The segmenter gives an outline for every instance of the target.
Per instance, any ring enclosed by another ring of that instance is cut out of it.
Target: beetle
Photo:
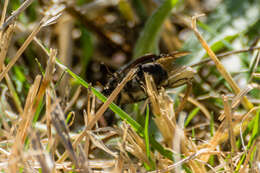
[[[174,52],[170,54],[163,54],[157,55],[151,54],[143,56],[128,64],[124,66],[114,73],[107,83],[102,93],[106,96],[109,96],[112,92],[123,79],[129,71],[129,70],[133,68],[137,68],[136,73],[132,80],[128,81],[116,99],[115,103],[122,105],[137,102],[143,100],[147,98],[147,94],[144,87],[145,83],[144,74],[147,73],[153,77],[155,85],[156,85],[157,89],[164,88],[174,88],[190,82],[196,72],[190,67],[179,65],[175,63],[175,60],[180,57],[182,57],[188,54],[188,52]]]

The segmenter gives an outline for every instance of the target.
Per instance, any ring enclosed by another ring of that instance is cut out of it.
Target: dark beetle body
[[[115,72],[112,78],[108,82],[103,91],[104,96],[109,96],[118,85],[123,79],[129,71],[130,69],[135,68],[137,69],[136,73],[133,79],[127,82],[123,89],[120,93],[118,97],[115,102],[118,104],[125,104],[137,102],[143,100],[147,98],[146,92],[144,88],[145,81],[144,77],[144,73],[147,73],[152,76],[156,85],[158,89],[161,87],[169,88],[173,88],[184,84],[193,77],[194,70],[189,69],[187,75],[182,75],[184,70],[187,70],[187,67],[183,66],[181,67],[175,64],[174,65],[174,60],[179,57],[187,54],[187,52],[178,52],[171,54],[167,55],[163,54],[159,55],[147,55],[140,58],[127,65]]]

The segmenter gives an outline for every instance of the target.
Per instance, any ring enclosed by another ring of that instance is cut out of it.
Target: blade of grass
[[[28,7],[30,6],[30,4],[35,0],[27,0],[23,2],[23,3],[18,9],[13,12],[11,16],[7,18],[5,22],[1,25],[0,30],[4,30],[16,17]]]
[[[140,21],[145,21],[147,17],[147,13],[142,1],[143,0],[132,0],[131,2],[133,6],[134,10],[135,8],[136,13],[140,19]]]
[[[200,109],[201,108],[197,107],[196,108],[192,110],[192,111],[188,116],[185,122],[184,127],[187,127],[190,122],[197,114]]]
[[[149,105],[147,105],[146,112],[145,124],[144,131],[144,135],[146,147],[146,151],[147,157],[148,158],[150,162],[150,166],[148,170],[154,170],[155,168],[155,164],[152,159],[151,156],[150,151],[151,153],[150,149],[149,134]]]
[[[147,21],[142,32],[137,41],[136,45],[134,49],[134,58],[140,57],[141,56],[147,53],[158,53],[158,48],[159,34],[164,21],[170,14],[171,11],[178,1],[179,0],[165,0],[161,6],[157,9]]]
[[[31,42],[33,39],[41,29],[43,25],[48,18],[49,17],[43,17],[41,21],[36,25],[32,32],[29,36],[25,41],[23,44],[16,53],[14,57],[11,60],[6,67],[0,74],[0,82],[3,78],[11,68],[17,61],[21,56],[22,54]]]

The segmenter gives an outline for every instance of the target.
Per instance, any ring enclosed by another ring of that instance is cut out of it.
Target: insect
[[[174,88],[182,85],[186,83],[192,79],[194,75],[195,71],[190,67],[177,65],[178,64],[174,63],[177,58],[184,56],[188,54],[188,52],[173,52],[175,53],[167,54],[154,55],[152,54],[143,56],[130,63],[116,71],[113,75],[109,80],[107,84],[104,88],[103,93],[104,95],[109,96],[126,75],[130,69],[135,68],[137,69],[136,73],[133,79],[127,82],[120,94],[118,96],[115,102],[118,104],[127,104],[137,102],[146,99],[147,95],[144,87],[145,83],[144,73],[147,73],[153,77],[154,82],[158,89],[162,87],[167,88]]]

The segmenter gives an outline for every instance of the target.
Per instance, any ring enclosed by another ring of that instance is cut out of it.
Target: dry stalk
[[[231,87],[233,91],[237,94],[240,93],[240,89],[233,79],[231,75],[227,72],[225,68],[219,60],[215,54],[211,49],[207,43],[199,32],[196,26],[196,21],[199,16],[193,16],[192,19],[192,28],[194,32],[201,44],[204,48],[210,57],[214,62],[215,63],[218,70],[228,83]],[[248,110],[252,108],[253,106],[253,104],[245,97],[243,97],[242,102],[243,106]]]
[[[46,90],[46,114],[45,112],[46,118],[47,133],[48,139],[48,146],[50,147],[52,143],[53,139],[52,138],[51,120],[51,91],[49,86]]]
[[[256,87],[256,85],[252,84],[248,85],[247,86],[247,87],[239,92],[232,100],[231,107],[233,109],[237,106],[238,106],[241,101],[246,94]],[[225,117],[225,112],[223,113],[219,116],[219,120],[223,120]]]
[[[173,142],[174,135],[176,128],[175,116],[173,110],[172,111],[173,106],[173,102],[165,95],[165,92],[159,94],[156,87],[154,82],[152,76],[145,74],[146,90],[147,93],[152,106],[152,110],[155,116],[155,122],[159,130],[162,134],[164,138],[164,142],[166,142],[168,147],[172,148],[173,146],[172,142]]]
[[[175,113],[176,116],[180,115],[179,114],[184,108],[188,98],[192,90],[192,85],[190,81],[188,81],[187,86],[187,88],[184,96],[178,108]]]
[[[8,49],[10,42],[11,39],[15,28],[15,25],[10,25],[6,31],[5,32],[1,32],[1,34],[4,34],[0,37],[2,38],[0,42],[1,42],[0,62],[0,73],[4,68],[5,70],[4,60],[5,60]],[[9,89],[12,97],[14,101],[16,107],[20,115],[23,111],[21,103],[17,94],[14,86],[13,83],[8,74],[6,74],[5,79]]]
[[[7,8],[9,3],[9,0],[5,0],[2,12],[0,24],[2,26],[5,20]],[[0,40],[2,40],[2,37],[3,31],[0,31]],[[0,72],[1,70],[1,62],[0,64]]]
[[[230,138],[231,148],[231,156],[229,160],[230,164],[230,167],[233,173],[234,168],[233,167],[233,163],[232,158],[234,153],[237,151],[235,141],[235,137],[233,131],[232,116],[232,112],[230,106],[228,102],[228,98],[227,96],[223,96],[224,110],[226,117],[226,121],[228,122],[226,122],[228,126],[229,140]]]
[[[75,93],[69,102],[66,106],[65,110],[64,111],[65,115],[67,113],[70,108],[74,105],[79,98],[81,91],[81,86],[79,86],[76,91]]]
[[[29,7],[29,5],[34,1],[32,0],[26,0],[26,2],[25,0],[18,9],[13,12],[12,11],[12,15],[6,19],[6,21],[2,24],[1,25],[0,30],[4,30],[11,22],[13,22],[14,19],[28,7]]]
[[[21,117],[21,120],[18,126],[17,133],[15,138],[15,142],[13,145],[12,149],[11,154],[9,157],[9,170],[12,172],[16,172],[17,170],[17,163],[15,163],[19,160],[15,159],[19,156],[19,153],[23,147],[23,146],[27,133],[30,123],[32,120],[34,115],[35,114],[31,112],[33,108],[34,101],[37,94],[38,89],[40,84],[40,76],[37,76],[34,83],[31,87],[27,96],[24,111]]]
[[[5,0],[5,1],[2,12],[0,24],[1,25],[4,23],[7,9],[9,2],[9,0]]]
[[[130,127],[129,125],[124,122],[123,121],[123,125],[121,127],[123,131],[122,133],[123,133],[122,135],[119,133],[122,137],[122,142],[120,143],[118,143],[118,145],[120,152],[119,156],[117,160],[118,165],[115,166],[118,171],[118,167],[122,168],[122,166],[126,163],[130,164],[130,168],[129,168],[132,172],[136,172],[137,167],[136,169],[135,165],[129,156],[126,150],[125,150],[128,143],[127,144],[128,140],[128,131]],[[122,131],[119,128],[120,132]],[[122,170],[121,172],[123,172]]]
[[[195,99],[191,97],[188,97],[187,100],[189,102],[197,107],[199,107],[201,112],[203,113],[208,120],[210,120],[210,117],[211,115],[207,108],[205,106]],[[182,93],[179,93],[177,94],[181,97],[182,97],[186,96]],[[176,92],[172,91],[170,91],[170,93],[175,93],[176,95]]]
[[[124,148],[129,152],[132,154],[142,162],[147,164],[151,166],[150,163],[150,162],[145,151],[146,151],[145,145],[145,141],[134,131],[130,128],[128,128],[128,125],[124,124],[122,128],[124,129],[122,130],[127,132],[125,134],[124,132],[125,137],[125,141],[123,141],[125,144]],[[151,152],[152,155],[151,156],[152,160],[154,160],[154,156]],[[126,130],[127,128],[127,131]]]
[[[104,143],[92,132],[89,130],[87,131],[87,135],[90,139],[93,144],[97,147],[111,155],[115,158],[118,158],[118,154],[117,153],[112,151],[108,149]]]
[[[234,141],[236,141],[233,130],[233,123],[232,121],[233,117],[231,108],[228,102],[228,98],[227,96],[223,96],[224,109],[226,116],[228,127],[230,141],[231,145],[231,149],[232,153],[238,152],[237,151],[236,142]]]
[[[4,62],[5,54],[7,54],[3,52],[7,52],[8,47],[10,38],[12,37],[8,35],[11,35],[13,33],[13,27],[15,25],[12,25],[12,27],[10,27],[5,33],[4,31],[0,31],[1,48],[0,61],[0,71],[2,70]],[[2,13],[0,26],[1,25],[3,24],[5,19],[7,7],[9,2],[9,0],[5,0],[4,7]],[[5,35],[4,38],[2,38],[3,34]],[[4,56],[2,55],[3,53],[4,55]],[[10,32],[11,34],[9,34]]]
[[[55,110],[51,112],[52,119],[52,123],[55,128],[56,132],[57,132],[57,136],[64,147],[68,153],[68,154],[70,158],[73,162],[75,164],[76,168],[81,168],[83,164],[81,163],[76,154],[72,146],[71,140],[70,139],[68,126],[66,125],[65,118],[64,114],[59,104],[57,104]]]
[[[34,83],[30,89],[27,97],[25,105],[24,110],[21,116],[21,121],[18,126],[15,143],[12,148],[12,153],[10,157],[11,158],[10,160],[14,159],[17,156],[18,152],[18,148],[22,146],[24,143],[30,128],[31,123],[36,111],[41,99],[45,92],[45,90],[49,83],[51,79],[53,68],[54,70],[53,57],[57,56],[56,55],[56,51],[51,50],[51,55],[50,60],[47,64],[47,66],[45,76],[41,84],[40,82],[42,77],[38,76],[37,76]],[[15,163],[11,163],[13,164],[10,164],[10,170],[15,171],[17,168]]]
[[[15,55],[8,64],[6,68],[0,73],[0,82],[3,78],[11,68],[21,56],[24,51],[28,46],[36,35],[41,29],[43,25],[44,25],[48,18],[49,17],[43,17],[43,19],[37,24],[39,25],[36,25],[32,32],[23,44],[16,53]]]
[[[216,55],[218,59],[221,59],[228,56],[241,53],[248,52],[256,50],[259,50],[260,48],[260,46],[255,46],[257,47],[252,47],[245,49],[231,51],[222,53]],[[204,59],[199,62],[192,65],[190,66],[193,67],[203,64],[207,63],[213,60],[211,58],[207,58],[205,59]]]
[[[215,151],[213,152],[206,149],[202,149],[200,150],[195,153],[190,155],[184,159],[181,160],[171,165],[166,168],[161,170],[157,170],[148,172],[149,173],[163,173],[168,172],[179,166],[183,165],[183,164],[193,160],[194,159],[202,155],[209,154],[219,154],[219,152]]]
[[[218,129],[214,135],[211,139],[209,143],[210,144],[207,144],[208,149],[212,151],[220,144],[227,140],[228,140],[228,134],[226,131],[225,133],[226,121],[223,121],[220,125]],[[254,112],[259,109],[259,107],[255,107],[251,109],[244,115],[243,114],[244,119],[241,124],[240,122],[235,124],[234,125],[233,129],[235,137],[236,136],[240,134],[240,133],[246,129],[249,122],[252,118],[253,117],[248,115],[250,115]],[[201,158],[200,159],[206,162],[209,158],[209,155],[206,155]],[[203,145],[199,146],[199,148],[205,148],[205,147],[204,143]]]
[[[40,141],[41,141],[38,135],[34,132],[32,132],[30,136],[32,142],[32,146],[34,150],[34,151],[38,151],[42,153],[38,153],[40,154],[35,156],[40,164],[42,171],[47,173],[51,173],[54,168],[54,164],[53,163],[55,162],[51,162],[48,160],[51,160],[49,155],[44,152],[46,151],[44,151]]]

